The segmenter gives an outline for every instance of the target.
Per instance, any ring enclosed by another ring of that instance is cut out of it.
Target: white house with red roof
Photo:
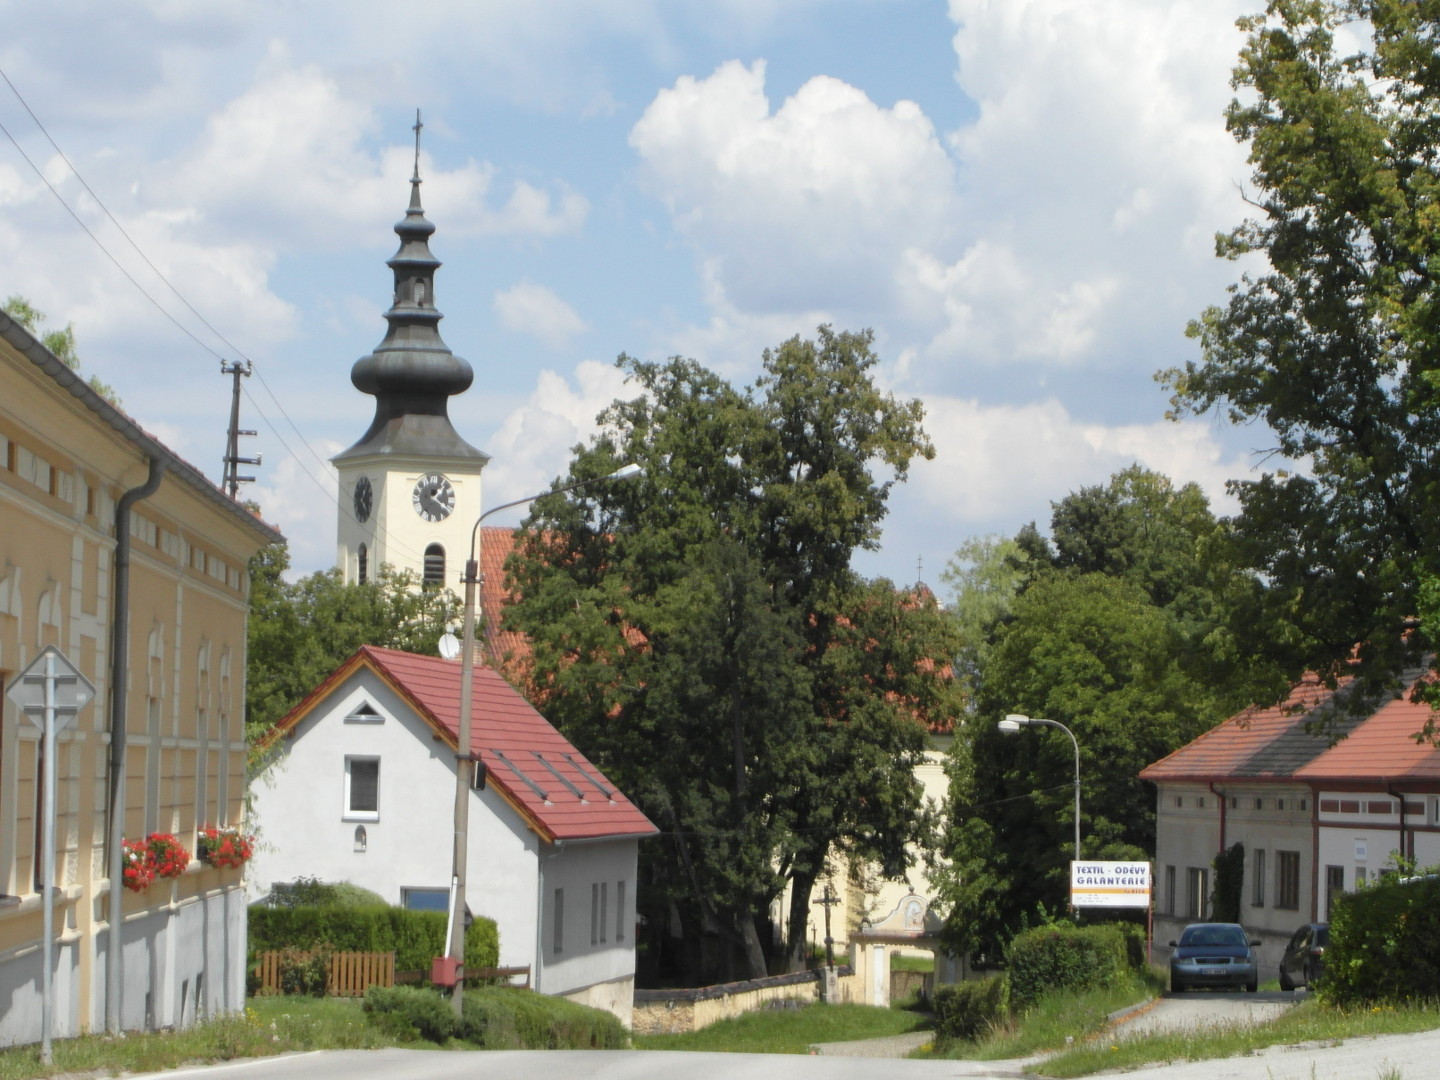
[[[445,910],[451,876],[455,774],[461,674],[460,662],[364,646],[282,719],[268,739],[275,754],[250,788],[261,843],[248,871],[251,899],[263,898],[274,884],[306,877],[355,883],[407,908]],[[474,673],[471,752],[485,765],[485,787],[474,792],[470,815],[467,894],[470,910],[498,923],[501,966],[530,966],[534,989],[609,1010],[629,1022],[635,970],[634,933],[638,843],[658,830],[609,780],[493,670],[479,665]]]
[[[1300,924],[1327,921],[1333,896],[1396,867],[1395,851],[1423,866],[1440,864],[1440,749],[1415,737],[1431,714],[1430,706],[1410,699],[1417,672],[1411,672],[1403,694],[1357,708],[1347,697],[1355,691],[1346,680],[1332,690],[1314,675],[1303,679],[1279,705],[1243,711],[1140,773],[1157,787],[1155,938],[1168,942],[1185,923],[1209,918],[1214,855],[1240,842],[1245,852],[1241,922],[1264,939],[1267,965]]]

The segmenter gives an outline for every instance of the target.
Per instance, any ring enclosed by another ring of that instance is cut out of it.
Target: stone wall
[[[761,1009],[813,1003],[820,998],[820,973],[815,970],[696,988],[635,990],[632,1031],[642,1034],[675,1033],[699,1030],[718,1021]],[[851,966],[837,967],[839,1001],[847,1003],[862,1001],[861,991]]]

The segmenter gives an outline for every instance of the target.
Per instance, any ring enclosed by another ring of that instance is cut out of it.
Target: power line
[[[324,473],[328,472],[328,465],[302,433],[260,371],[249,357],[215,328],[154,263],[108,208],[49,132],[4,70],[0,67],[0,76],[35,125],[86,192],[146,266],[208,331],[253,371],[276,409]],[[71,218],[133,287],[173,326],[221,364],[222,368],[232,362],[186,327],[145,288],[76,212],[31,158],[10,130],[0,121],[0,129],[26,163]],[[287,441],[253,395],[244,389],[244,394],[276,439],[290,456],[300,464],[303,474],[332,501],[340,513],[350,515],[351,511],[338,492],[332,494],[327,482],[311,470]],[[386,529],[388,545],[419,561],[421,554],[389,533]]]

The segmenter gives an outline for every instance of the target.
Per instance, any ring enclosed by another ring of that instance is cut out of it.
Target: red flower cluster
[[[245,836],[237,827],[204,826],[199,832],[197,839],[198,858],[210,865],[223,868],[238,868],[251,858],[253,851],[253,838]]]
[[[190,860],[190,854],[172,834],[152,833],[147,837],[146,846],[148,859],[155,875],[162,878],[177,878],[185,872]]]
[[[148,849],[145,841],[127,840],[123,842],[123,883],[126,888],[138,892],[144,891],[154,878],[154,869],[148,857]]]

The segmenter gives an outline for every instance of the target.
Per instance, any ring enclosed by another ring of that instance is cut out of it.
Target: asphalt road
[[[647,1051],[524,1051],[464,1052],[386,1049],[375,1051],[330,1051],[290,1055],[148,1074],[156,1080],[471,1080],[669,1080],[935,1080],[946,1078],[1002,1080],[1033,1076],[1034,1059],[989,1062],[908,1060],[889,1057],[770,1055]],[[1187,1063],[1168,1063],[1119,1074],[1137,1080],[1425,1080],[1440,1074],[1440,1034],[1439,1030],[1414,1034],[1352,1039],[1335,1046],[1323,1044],[1272,1047],[1248,1056]],[[1131,1033],[1268,1019],[1301,999],[1299,995],[1275,992],[1255,994],[1199,993],[1167,996],[1127,1019],[1115,1030],[1118,1037]],[[875,1053],[896,1052],[877,1045]]]

